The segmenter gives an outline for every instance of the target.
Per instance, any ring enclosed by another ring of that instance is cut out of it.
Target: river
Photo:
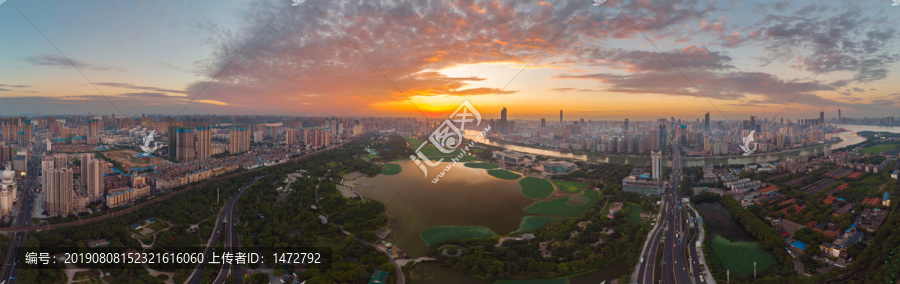
[[[812,146],[804,148],[788,150],[775,153],[765,153],[743,156],[685,157],[684,162],[685,166],[695,166],[741,164],[759,163],[776,161],[799,156],[821,153],[825,151],[838,149],[864,142],[865,138],[849,132],[842,132],[834,135],[841,137],[842,141],[836,144]],[[607,155],[602,153],[576,153],[522,146],[488,138],[484,143],[520,152],[562,158],[568,158],[594,162],[599,162],[634,165],[639,166],[649,166],[651,162],[650,157],[638,156]],[[836,127],[847,129],[854,132],[869,131],[900,133],[900,127],[848,125],[836,125]]]

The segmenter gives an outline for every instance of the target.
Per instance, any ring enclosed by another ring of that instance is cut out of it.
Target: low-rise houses
[[[832,214],[834,217],[838,217],[843,214],[846,213],[851,212],[849,211],[853,209],[853,204],[851,203],[847,203],[838,209]]]
[[[860,214],[855,220],[854,223],[856,223],[860,229],[864,229],[870,232],[875,232],[884,222],[887,216],[888,216],[889,210],[869,209],[864,209]]]
[[[748,178],[741,179],[730,181],[725,182],[725,186],[729,188],[730,190],[740,192],[744,192],[756,190],[761,187],[761,181],[757,180],[752,180]]]

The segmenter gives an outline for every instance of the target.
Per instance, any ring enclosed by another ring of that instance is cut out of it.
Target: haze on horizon
[[[844,117],[900,116],[900,51],[897,42],[900,8],[890,7],[889,1],[685,1],[611,0],[597,8],[590,1],[308,1],[294,8],[289,1],[41,1],[9,0],[0,7],[0,38],[9,39],[0,44],[0,115],[82,113],[137,115],[143,113],[182,114],[241,114],[444,117],[466,99],[486,117],[497,117],[501,107],[508,107],[510,119],[557,119],[561,109],[568,119],[650,119],[670,116],[696,118],[709,111],[713,120],[741,120],[751,115],[772,118],[802,90],[780,116],[791,119],[817,117],[820,110],[832,118],[840,108]],[[29,22],[33,22],[63,53],[58,52]],[[63,55],[67,56],[91,81],[86,80]],[[540,54],[525,70],[521,67]]]

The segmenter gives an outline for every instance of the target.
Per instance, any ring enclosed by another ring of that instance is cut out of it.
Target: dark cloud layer
[[[125,72],[124,68],[97,65],[81,61],[75,59],[71,59],[71,62],[64,57],[59,55],[44,55],[40,56],[34,56],[26,58],[25,61],[31,64],[36,65],[66,68],[73,68],[73,64],[81,69],[87,69],[101,71],[112,71]]]

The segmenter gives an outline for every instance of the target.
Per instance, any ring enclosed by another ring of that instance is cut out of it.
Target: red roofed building
[[[775,186],[774,185],[761,189],[758,191],[760,195],[764,195],[773,194],[779,189]]]
[[[828,205],[834,204],[833,203],[838,199],[833,196],[828,195],[822,202],[825,204]]]
[[[794,206],[790,206],[780,211],[786,216],[793,214],[801,213],[805,206],[795,204]],[[793,213],[790,212],[793,211]]]
[[[782,206],[794,203],[796,200],[795,198],[791,198],[791,199],[783,201],[778,204],[780,206]]]
[[[835,189],[838,191],[842,191],[848,188],[850,186],[846,183],[844,183],[842,184]]]

